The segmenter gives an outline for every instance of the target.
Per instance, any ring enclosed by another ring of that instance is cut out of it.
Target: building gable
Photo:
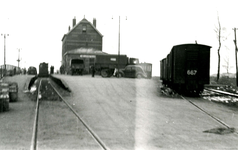
[[[75,32],[75,28],[76,30],[76,32],[82,33],[83,29],[84,30],[83,28],[86,24],[86,33],[89,26],[90,28],[88,29],[93,30],[97,33],[98,33],[99,36],[103,37],[103,36],[96,28],[93,24],[86,19],[85,18],[81,20],[78,24],[74,25],[72,29],[68,31],[68,33],[63,35],[62,42],[66,36],[70,35],[71,32]]]
[[[67,52],[71,50],[83,47],[86,48],[93,48],[93,49],[102,51],[102,41],[103,35],[97,30],[95,26],[96,24],[96,20],[94,20],[94,24],[93,24],[86,19],[85,18],[80,21],[80,22],[76,24],[76,20],[74,17],[73,22],[73,27],[71,30],[69,29],[68,33],[63,35],[62,42],[62,56]]]

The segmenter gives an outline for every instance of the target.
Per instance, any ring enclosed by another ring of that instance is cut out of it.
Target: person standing
[[[95,69],[94,65],[91,67],[92,71],[92,77],[94,77],[95,73]]]

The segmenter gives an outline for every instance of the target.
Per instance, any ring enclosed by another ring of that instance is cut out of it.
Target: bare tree
[[[224,65],[221,65],[225,68],[227,75],[229,75],[229,71],[232,67],[233,69],[233,66],[230,66],[230,60],[228,55],[224,58]],[[229,49],[226,45],[225,47],[227,51],[227,53],[230,53],[228,52],[229,50]]]
[[[238,86],[238,74],[237,69],[238,71],[237,64],[237,50],[238,50],[237,46],[236,33],[237,28],[232,29],[234,30],[235,38],[234,42],[235,46],[235,55],[236,67],[235,65],[236,69],[236,86]]]
[[[226,70],[227,75],[229,75],[229,71],[232,67],[233,69],[233,66],[230,66],[229,56],[228,58],[228,56],[224,58],[224,65],[222,65]]]
[[[222,39],[224,41],[225,40],[224,36],[221,35],[221,30],[222,30],[220,23],[219,16],[220,15],[217,15],[218,23],[218,27],[215,27],[214,31],[216,32],[217,36],[217,37],[219,44],[217,52],[218,56],[218,63],[217,78],[217,83],[219,81],[220,75],[220,56],[221,58],[220,54],[221,44],[222,46],[221,41]],[[226,29],[224,28],[223,28],[224,31]]]

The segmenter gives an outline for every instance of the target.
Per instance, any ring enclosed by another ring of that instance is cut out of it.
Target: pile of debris
[[[218,90],[219,90],[231,93],[236,94],[238,94],[238,89],[235,87],[227,85],[223,86],[219,86],[215,88]]]
[[[231,106],[238,106],[238,98],[231,96],[226,95],[217,93],[215,92],[204,90],[202,94],[201,93],[201,97],[203,97],[203,98],[208,100],[211,101],[224,104]],[[227,85],[223,86],[210,86],[208,87],[213,89],[222,91],[234,94],[238,94],[238,92],[237,88]]]
[[[172,89],[168,87],[165,86],[161,86],[160,88],[162,93],[166,95],[166,96],[177,97],[178,95],[178,93]]]

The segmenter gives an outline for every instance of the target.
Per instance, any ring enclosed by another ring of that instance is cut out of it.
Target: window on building
[[[86,25],[83,25],[82,32],[86,33]]]

